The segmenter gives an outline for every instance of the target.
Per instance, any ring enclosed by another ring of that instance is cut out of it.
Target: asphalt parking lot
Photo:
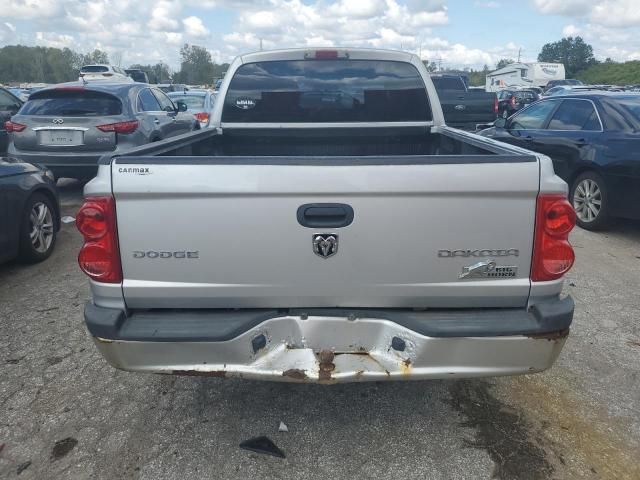
[[[571,335],[554,369],[539,375],[476,380],[357,384],[330,386],[280,384],[211,378],[140,375],[114,370],[100,357],[82,323],[82,308],[89,295],[87,284],[74,259],[82,241],[73,224],[63,226],[53,257],[35,266],[0,265],[0,479],[234,479],[263,478],[305,479],[348,478],[462,479],[473,478],[593,478],[640,479],[640,222],[623,222],[607,233],[592,233],[577,229],[572,236],[578,259],[564,287],[575,299],[577,308]],[[268,435],[286,454],[285,460],[240,450],[239,442],[258,435]],[[62,188],[63,214],[73,215],[80,204],[80,187],[66,182]],[[288,426],[289,432],[278,433],[280,420]]]

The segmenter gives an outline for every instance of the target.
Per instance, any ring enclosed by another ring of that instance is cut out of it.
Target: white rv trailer
[[[563,64],[553,63],[513,63],[495,71],[487,74],[485,91],[493,92],[512,87],[524,87],[528,86],[545,87],[550,80],[561,80],[565,79],[565,69]]]

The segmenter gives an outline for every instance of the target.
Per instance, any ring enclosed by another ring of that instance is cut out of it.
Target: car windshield
[[[120,115],[122,112],[122,104],[120,100],[112,95],[106,93],[93,91],[59,90],[51,90],[53,91],[39,92],[32,95],[19,112],[22,115],[76,116],[103,116]]]
[[[169,95],[171,99],[175,102],[179,101],[185,103],[189,109],[201,109],[204,107],[205,95],[188,95],[180,94],[178,95]]]
[[[532,100],[536,98],[536,95],[532,92],[527,91],[523,91],[521,92],[517,92],[515,96],[519,99],[526,100]]]

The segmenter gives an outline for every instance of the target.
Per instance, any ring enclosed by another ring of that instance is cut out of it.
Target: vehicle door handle
[[[300,225],[310,228],[336,228],[345,227],[351,224],[354,217],[354,213],[353,209],[350,205],[337,203],[315,203],[313,204],[306,204],[299,207],[297,211],[297,219]]]
[[[523,136],[523,140],[527,142],[531,142],[533,141],[533,137],[529,136],[525,136],[524,138]]]
[[[581,138],[576,140],[576,144],[579,146],[584,146],[588,144],[588,142],[586,140]]]
[[[160,122],[156,117],[154,120],[155,125],[156,124],[160,124]]]

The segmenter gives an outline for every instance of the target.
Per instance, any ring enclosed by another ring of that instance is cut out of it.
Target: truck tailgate
[[[112,186],[116,204],[125,301],[130,308],[238,308],[337,307],[524,307],[528,298],[536,196],[539,188],[539,165],[535,157],[526,156],[507,162],[473,163],[473,157],[435,157],[379,157],[360,161],[352,158],[212,157],[134,157],[112,161]],[[301,205],[317,203],[343,204],[353,207],[353,222],[339,228],[310,228],[300,224],[296,215]],[[465,267],[493,259],[499,267],[511,267],[506,275],[459,278]],[[328,259],[314,252],[313,241],[318,234],[337,238],[337,251]]]

